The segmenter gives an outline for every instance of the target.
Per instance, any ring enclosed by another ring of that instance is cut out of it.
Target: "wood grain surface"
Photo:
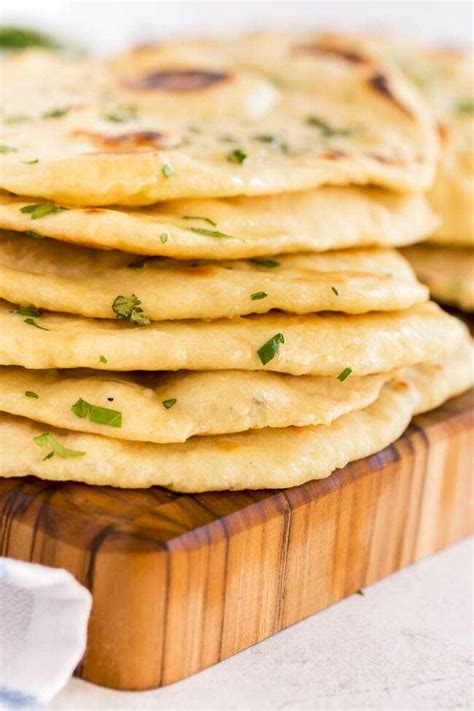
[[[32,478],[0,480],[1,539],[3,555],[67,569],[94,593],[87,652],[76,674],[89,681],[121,689],[146,689],[170,683],[204,669],[401,568],[460,539],[473,530],[472,483],[474,392],[470,392],[419,418],[395,444],[376,455],[352,464],[324,479],[283,491],[227,492],[180,496],[157,487],[146,490],[124,490],[71,483],[51,483]]]

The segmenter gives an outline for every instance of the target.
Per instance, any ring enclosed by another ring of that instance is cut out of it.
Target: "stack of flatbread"
[[[0,398],[1,476],[26,476],[128,487],[162,485],[181,492],[289,486],[327,476],[335,469],[384,448],[402,433],[414,414],[434,407],[472,385],[471,345],[464,325],[431,302],[406,260],[393,247],[416,243],[436,229],[437,221],[424,193],[434,182],[438,135],[430,111],[405,79],[371,52],[363,53],[346,38],[270,34],[243,37],[239,42],[201,41],[138,48],[105,62],[34,51],[18,53],[4,61],[0,193]]]

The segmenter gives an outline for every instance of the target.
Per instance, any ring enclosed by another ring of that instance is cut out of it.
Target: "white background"
[[[270,1],[236,2],[223,0],[211,2],[197,0],[185,2],[106,2],[63,2],[3,0],[2,22],[32,25],[77,40],[86,46],[102,52],[117,49],[129,43],[192,33],[232,32],[237,30],[273,26],[327,27],[348,28],[379,28],[449,45],[469,43],[472,39],[473,4],[469,2],[444,1],[370,2],[299,2],[280,2]]]

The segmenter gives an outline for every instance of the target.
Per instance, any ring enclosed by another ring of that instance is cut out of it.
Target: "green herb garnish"
[[[161,170],[162,174],[166,178],[170,177],[174,172],[174,168],[172,166],[168,164],[164,164]]]
[[[227,155],[227,161],[233,163],[238,164],[242,164],[247,158],[247,154],[238,148],[229,152]]]
[[[23,49],[31,47],[42,47],[50,49],[58,49],[60,46],[58,42],[51,37],[47,35],[32,29],[22,27],[10,26],[0,27],[0,49],[5,50],[14,50]]]
[[[317,116],[309,116],[307,119],[307,124],[313,127],[318,128],[325,137],[344,136],[351,136],[358,131],[354,128],[336,128],[330,125],[329,123]]]
[[[122,412],[94,405],[80,398],[71,408],[71,411],[80,418],[85,418],[87,417],[90,422],[115,427],[120,428],[122,425]]]
[[[464,115],[470,115],[474,114],[474,100],[464,100],[458,102],[455,107],[456,113]]]
[[[114,123],[118,123],[127,122],[133,120],[137,118],[137,107],[131,105],[129,106],[117,107],[117,108],[109,110],[103,113],[102,118],[107,121]]]
[[[263,291],[259,292],[258,292],[251,294],[251,300],[260,300],[265,298],[269,295],[265,292]]]
[[[37,158],[29,160],[25,160],[19,161],[22,163],[28,165],[37,164],[39,161],[39,159]]]
[[[254,140],[264,143],[272,145],[279,148],[283,153],[288,153],[288,147],[287,143],[277,136],[269,134],[264,134],[260,135],[254,135]]]
[[[150,320],[145,315],[142,308],[140,306],[141,302],[134,293],[129,296],[118,295],[111,306],[116,315],[117,319],[128,320],[135,325],[140,326],[145,326],[150,324]]]
[[[37,318],[42,315],[42,311],[40,309],[33,307],[19,307],[12,312],[24,316]]]
[[[5,144],[1,144],[0,147],[0,154],[5,154],[18,152],[18,149],[12,146],[7,145]]]
[[[265,343],[261,348],[256,351],[263,365],[265,365],[269,362],[278,354],[280,345],[281,344],[285,343],[284,337],[282,333],[278,333]]]
[[[170,409],[176,404],[177,400],[175,399],[167,399],[169,400],[162,401],[162,405],[167,409]]]
[[[331,289],[335,295],[339,295],[339,291],[333,286],[331,286]]]
[[[165,232],[160,234],[160,240],[162,244],[165,244],[168,240],[169,234]]]
[[[50,110],[42,114],[42,118],[47,119],[53,119],[60,118],[64,116],[69,112],[71,107],[58,107]]]
[[[39,398],[38,394],[33,391],[25,391],[24,395],[27,397],[35,399],[37,399]]]
[[[25,230],[24,233],[26,236],[37,239],[44,239],[44,236],[35,231],[29,230]]]
[[[211,219],[206,217],[198,216],[189,216],[187,215],[182,217],[182,219],[187,220],[199,220],[204,221],[212,226],[216,227],[217,223]]]
[[[188,230],[197,234],[214,238],[235,239],[235,237],[228,235],[217,230],[211,230],[203,228],[198,228],[192,227]]]
[[[26,318],[25,320],[24,318],[24,323],[35,327],[42,330],[48,331],[51,330],[43,326],[41,326],[33,319],[35,318]]]
[[[258,265],[259,266],[267,268],[275,268],[280,266],[280,262],[277,261],[273,259],[258,258],[254,258],[250,260],[250,261]]]
[[[55,453],[62,458],[69,458],[82,456],[86,454],[85,452],[69,449],[65,447],[59,442],[55,436],[48,432],[45,432],[40,435],[33,437],[33,440],[36,445],[42,448],[50,448],[52,451],[43,459],[51,459]]]
[[[44,203],[42,204],[33,204],[25,206],[20,209],[20,212],[26,214],[30,214],[31,219],[38,219],[44,217],[48,215],[55,214],[68,210],[68,208],[62,207],[58,207],[50,203]]]
[[[350,367],[346,367],[337,377],[337,379],[341,382],[343,382],[352,372],[352,368]]]
[[[103,355],[100,355],[99,360],[100,362],[104,364],[108,363],[108,359]]]

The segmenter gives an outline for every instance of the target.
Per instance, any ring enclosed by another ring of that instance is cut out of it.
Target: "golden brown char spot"
[[[293,50],[295,53],[322,54],[337,57],[351,63],[358,64],[369,64],[372,60],[360,52],[353,49],[337,45],[323,40],[312,43],[295,46]]]
[[[349,156],[350,155],[346,152],[341,150],[333,149],[335,150],[329,150],[322,153],[318,156],[321,158],[329,160],[337,160],[345,158]]]
[[[203,277],[211,276],[216,271],[213,268],[204,266],[200,266],[196,267],[192,267],[186,272],[186,276],[205,276]]]
[[[407,391],[409,389],[409,385],[406,381],[402,380],[398,380],[400,381],[396,381],[394,385],[395,389],[401,392]]]
[[[368,80],[369,85],[383,96],[387,98],[391,101],[404,113],[408,116],[412,117],[410,110],[402,103],[398,99],[392,91],[387,78],[383,73],[373,73]]]
[[[136,79],[123,81],[122,84],[125,88],[135,91],[160,91],[174,93],[181,93],[199,91],[206,89],[216,84],[230,79],[230,74],[222,72],[209,71],[201,70],[182,69],[178,70],[169,70],[153,72],[142,76]]]
[[[78,130],[73,132],[73,136],[90,141],[102,148],[114,150],[124,151],[143,148],[156,148],[163,149],[175,147],[179,143],[179,139],[175,136],[170,136],[159,132],[146,130],[140,131],[129,132],[116,135],[111,135],[85,130]]]
[[[239,444],[228,440],[220,440],[222,441],[218,441],[218,448],[224,451],[233,451],[239,448]]]
[[[449,133],[448,127],[444,124],[438,121],[437,126],[437,130],[438,136],[442,144],[446,144],[448,139]]]

